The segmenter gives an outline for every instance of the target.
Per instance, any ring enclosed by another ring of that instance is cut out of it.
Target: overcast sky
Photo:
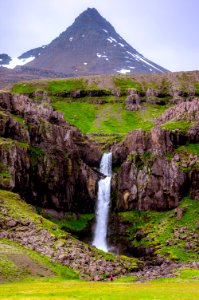
[[[95,7],[103,17],[113,25],[118,33],[133,47],[147,58],[167,69],[174,71],[199,70],[199,39],[198,35],[199,27],[199,0],[91,0],[0,0],[0,53],[6,53],[13,57],[19,56],[26,51],[49,43],[74,22],[74,19],[82,12],[89,7]]]

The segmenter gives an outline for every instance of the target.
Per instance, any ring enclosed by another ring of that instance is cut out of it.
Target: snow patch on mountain
[[[33,55],[32,57],[20,59],[18,58],[12,58],[12,60],[8,63],[10,64],[2,65],[2,66],[7,68],[10,69],[14,69],[16,66],[20,66],[24,65],[29,62],[33,61],[35,58]]]
[[[125,45],[121,43],[117,43],[122,47],[125,47]]]
[[[130,70],[126,69],[120,69],[122,70],[118,70],[117,72],[122,74],[126,74],[132,72]]]
[[[148,60],[141,56],[137,54],[132,53],[128,51],[126,51],[127,53],[131,55],[131,56],[135,58],[136,61],[141,61],[153,68],[154,69],[158,70],[159,72],[164,73],[163,71],[152,64],[148,62]],[[151,68],[150,69],[151,72]]]

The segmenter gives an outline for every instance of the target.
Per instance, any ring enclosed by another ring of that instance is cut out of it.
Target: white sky
[[[199,40],[198,36],[199,24],[199,0],[91,0],[0,0],[0,53],[6,53],[13,57],[21,55],[24,52],[33,48],[49,43],[74,22],[74,20],[78,15],[89,7],[95,7],[103,17],[113,25],[118,33],[132,46],[147,58],[160,65],[172,71],[199,70]]]

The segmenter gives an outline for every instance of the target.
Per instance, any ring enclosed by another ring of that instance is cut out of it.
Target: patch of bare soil
[[[32,277],[50,277],[54,275],[54,273],[46,266],[40,263],[33,260],[27,256],[23,254],[17,253],[7,253],[7,257],[18,267],[23,271],[28,274]]]

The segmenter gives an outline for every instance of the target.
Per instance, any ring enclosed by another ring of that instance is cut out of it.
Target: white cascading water
[[[92,244],[97,247],[97,248],[107,252],[108,250],[107,239],[106,241],[107,233],[108,217],[110,201],[111,182],[112,170],[112,153],[104,153],[101,160],[100,167],[100,172],[106,176],[105,178],[99,180],[98,185],[98,196],[96,212],[96,223],[94,235],[94,239]]]

